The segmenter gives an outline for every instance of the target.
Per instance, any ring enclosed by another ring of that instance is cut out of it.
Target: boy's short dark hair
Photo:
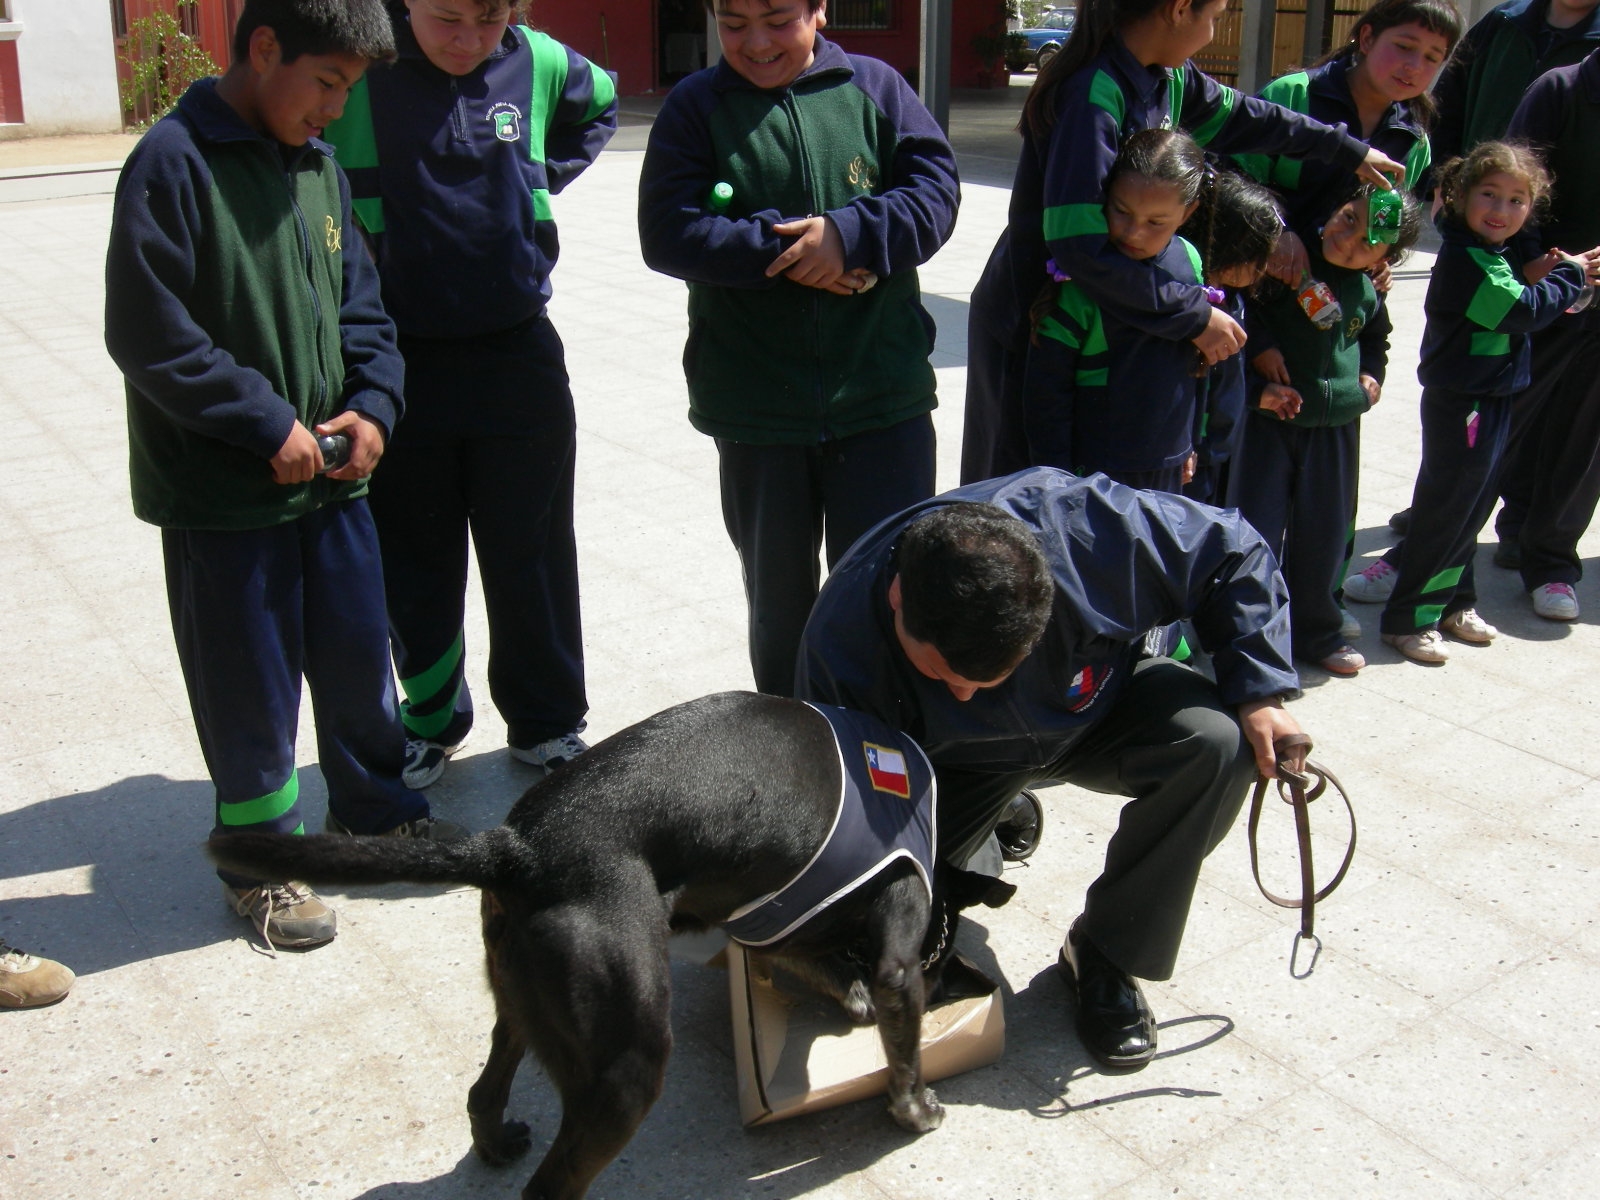
[[[805,0],[808,15],[816,13],[823,5],[824,0]],[[703,0],[706,11],[714,17],[717,12],[718,0]],[[774,0],[762,0],[768,7],[772,7]]]
[[[392,61],[396,55],[393,28],[383,0],[247,0],[235,28],[232,51],[235,64],[248,60],[250,38],[257,28],[266,27],[273,31],[281,48],[285,64],[307,54],[351,54],[373,61]]]
[[[1053,577],[1036,538],[1023,523],[993,505],[961,502],[942,507],[912,522],[901,536],[896,565],[900,581],[901,615],[906,632],[918,641],[930,643],[955,673],[975,683],[994,680],[1014,669],[1038,642],[1048,624],[1054,596]]]

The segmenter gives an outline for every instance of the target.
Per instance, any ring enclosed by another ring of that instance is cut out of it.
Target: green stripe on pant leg
[[[1443,596],[1438,602],[1419,605],[1413,610],[1414,627],[1420,630],[1437,625],[1442,616],[1446,603],[1452,598],[1465,568],[1458,566],[1445,569],[1429,579],[1422,589],[1422,596],[1428,596],[1442,592]]]
[[[453,721],[461,687],[461,679],[458,675],[464,652],[464,631],[459,631],[456,638],[439,659],[425,670],[399,682],[406,698],[401,705],[402,720],[408,734],[430,740],[444,731]],[[447,697],[442,697],[440,692],[453,678],[456,684]],[[419,714],[418,709],[427,710]]]
[[[287,782],[272,793],[246,801],[218,803],[219,823],[229,827],[252,826],[270,822],[293,809],[298,799],[298,772],[293,770]],[[302,827],[296,832],[304,832]]]

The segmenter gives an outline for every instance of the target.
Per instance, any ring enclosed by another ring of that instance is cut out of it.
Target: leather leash
[[[1277,788],[1280,798],[1293,808],[1300,863],[1301,895],[1299,899],[1278,896],[1266,888],[1259,873],[1258,828],[1269,780],[1259,775],[1252,796],[1248,828],[1249,851],[1254,878],[1263,896],[1279,907],[1301,910],[1301,922],[1290,956],[1290,974],[1297,979],[1310,976],[1321,950],[1321,943],[1313,931],[1315,904],[1330,895],[1343,880],[1354,857],[1357,833],[1354,810],[1347,792],[1335,775],[1306,758],[1302,771],[1294,771],[1285,766],[1290,753],[1303,747],[1308,756],[1313,743],[1307,735],[1295,733],[1273,743],[1277,761]],[[1350,838],[1342,862],[1330,882],[1320,890],[1316,889],[1308,806],[1331,787],[1345,805],[1350,820]],[[1297,954],[1305,940],[1313,943],[1312,955],[1303,972],[1296,971]]]

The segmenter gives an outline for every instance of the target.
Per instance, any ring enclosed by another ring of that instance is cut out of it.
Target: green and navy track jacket
[[[1077,474],[1156,471],[1181,465],[1193,449],[1199,396],[1194,345],[1150,334],[1107,313],[1070,279],[1059,285],[1054,308],[1040,320],[1028,355],[1024,379],[1024,421],[1032,465],[1059,467]],[[1195,286],[1203,283],[1199,252],[1182,237],[1174,237],[1162,253],[1137,265]]]
[[[1529,85],[1549,69],[1576,64],[1600,44],[1600,8],[1592,11],[1572,28],[1551,32],[1550,43],[1540,52],[1550,0],[1511,0],[1490,11],[1467,32],[1436,83],[1434,93],[1439,115],[1431,135],[1437,160],[1443,162],[1467,152],[1483,141],[1504,139],[1515,110]]]
[[[1313,276],[1325,283],[1334,291],[1344,315],[1339,325],[1321,331],[1305,316],[1294,290],[1268,280],[1246,302],[1246,328],[1249,339],[1244,355],[1250,358],[1262,344],[1276,346],[1283,355],[1292,386],[1302,397],[1302,407],[1291,423],[1301,427],[1335,427],[1356,420],[1370,408],[1370,400],[1359,379],[1363,374],[1384,382],[1391,323],[1386,306],[1366,273],[1332,266],[1321,256],[1320,241],[1307,237],[1306,246]],[[1266,379],[1253,369],[1247,373],[1249,405],[1256,419],[1279,420],[1278,414],[1258,408]]]
[[[1536,284],[1524,283],[1522,259],[1516,245],[1488,246],[1458,220],[1444,215],[1440,222],[1442,245],[1434,266],[1425,300],[1426,323],[1422,340],[1418,377],[1423,386],[1470,395],[1508,395],[1526,388],[1530,380],[1529,334],[1549,326],[1573,302],[1584,284],[1584,274],[1575,262],[1562,262]]]
[[[395,21],[397,62],[373,67],[350,96],[344,115],[324,132],[351,181],[356,214],[377,259],[385,304],[402,334],[433,338],[464,338],[508,329],[542,313],[551,294],[550,275],[560,249],[549,200],[591,163],[616,130],[614,81],[604,70],[548,36],[521,26],[510,26],[491,55],[469,75],[454,77],[429,62],[402,16]]]
[[[1327,163],[1311,162],[1292,155],[1236,155],[1236,161],[1256,180],[1272,188],[1282,198],[1286,223],[1294,229],[1322,220],[1356,189],[1357,179]],[[1347,81],[1348,60],[1341,59],[1275,79],[1260,91],[1260,97],[1329,125],[1338,125],[1349,130],[1359,129],[1359,115]],[[1406,184],[1412,191],[1425,184],[1432,158],[1428,135],[1405,104],[1390,103],[1365,143],[1406,166]]]
[[[1027,311],[1046,278],[1044,263],[1049,257],[1107,310],[1153,334],[1184,342],[1198,336],[1209,320],[1210,305],[1202,289],[1156,272],[1139,274],[1134,263],[1106,242],[1104,182],[1124,140],[1142,129],[1177,126],[1214,153],[1281,153],[1331,162],[1346,173],[1356,171],[1369,149],[1347,133],[1217,83],[1190,62],[1177,69],[1144,66],[1115,35],[1098,55],[1062,84],[1057,94],[1057,111],[1047,144],[1039,144],[1025,132],[1012,195],[1008,225],[974,293],[972,318],[1020,352],[1027,342]]]
[[[346,182],[323,144],[287,148],[250,128],[216,92],[216,79],[197,81],[134,148],[119,177],[107,255],[105,336],[108,352],[126,377],[132,505],[138,518],[166,528],[229,530],[264,528],[296,519],[328,502],[364,495],[367,482],[316,479],[286,486],[274,482],[270,462],[298,422],[309,428],[347,409],[368,415],[390,433],[400,414],[403,371],[392,324],[380,304],[377,277],[354,232]]]
[[[890,427],[934,408],[933,321],[921,304],[917,268],[941,247],[953,230],[960,194],[953,152],[942,131],[898,72],[878,60],[850,55],[818,36],[812,64],[785,89],[758,90],[723,61],[676,84],[652,127],[640,183],[638,228],[647,265],[689,283],[689,333],[684,355],[692,425],[706,434],[751,443],[812,443]],[[841,235],[846,269],[869,268],[880,281],[866,292],[843,297],[763,273],[792,241],[772,231],[777,224],[826,213]],[[732,203],[720,214],[709,206],[710,192],[719,181],[732,185]]]

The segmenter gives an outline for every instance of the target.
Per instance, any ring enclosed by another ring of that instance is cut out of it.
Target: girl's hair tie
[[[1055,282],[1060,283],[1069,282],[1072,277],[1068,274],[1061,271],[1053,259],[1047,259],[1045,265],[1045,270]]]
[[[1221,306],[1226,302],[1227,296],[1225,290],[1220,287],[1210,285],[1206,285],[1203,289],[1210,304],[1214,306]]]

